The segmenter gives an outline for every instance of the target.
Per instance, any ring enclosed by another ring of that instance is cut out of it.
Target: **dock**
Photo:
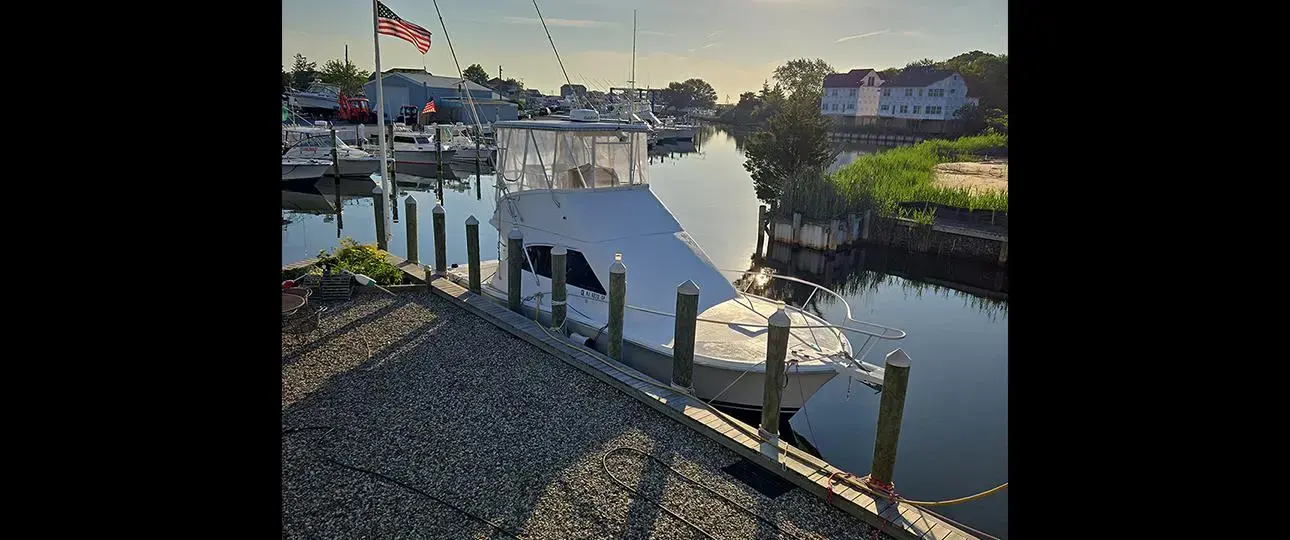
[[[975,538],[970,534],[913,505],[870,496],[853,476],[776,438],[762,438],[756,429],[625,365],[545,333],[537,323],[465,288],[465,264],[428,278],[423,268],[390,255],[391,261],[422,284],[391,287],[398,296],[364,290],[349,301],[331,307],[317,329],[304,337],[283,335],[283,537],[350,536],[487,537],[498,534],[527,538],[875,538],[912,539]],[[481,261],[485,281],[497,261]]]

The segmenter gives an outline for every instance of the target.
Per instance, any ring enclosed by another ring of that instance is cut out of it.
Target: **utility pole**
[[[346,43],[345,48],[345,63],[347,67],[349,63],[348,56],[348,46]]]
[[[498,79],[502,79],[504,80],[502,76],[502,67],[503,66],[499,65],[498,74]]]

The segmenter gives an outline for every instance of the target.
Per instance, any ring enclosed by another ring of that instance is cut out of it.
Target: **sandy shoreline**
[[[995,159],[978,162],[963,162],[943,163],[936,166],[935,171],[934,183],[941,186],[957,188],[961,187],[966,188],[979,192],[995,190],[1006,193],[1008,189],[1008,163],[1006,159],[1002,160]]]

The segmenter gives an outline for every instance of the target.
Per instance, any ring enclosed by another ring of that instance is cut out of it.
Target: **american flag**
[[[434,103],[432,97],[424,107],[422,111],[423,114],[436,113],[437,111],[436,105]]]
[[[422,54],[426,54],[431,45],[431,32],[415,24],[401,19],[395,13],[382,3],[378,2],[377,19],[379,33],[401,38],[414,44]]]

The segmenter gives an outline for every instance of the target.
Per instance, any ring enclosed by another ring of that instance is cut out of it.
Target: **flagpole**
[[[372,0],[373,20],[376,78],[378,93],[378,105],[377,109],[379,152],[381,159],[381,177],[382,197],[391,192],[388,182],[388,176],[389,166],[387,158],[387,146],[384,116],[385,111],[384,107],[382,77],[380,62],[378,18],[378,0]],[[389,214],[387,210],[382,217],[386,225],[385,229],[386,237],[383,242],[388,244],[392,231],[392,224],[389,219]],[[387,208],[391,206],[389,203],[380,205],[381,208]]]

